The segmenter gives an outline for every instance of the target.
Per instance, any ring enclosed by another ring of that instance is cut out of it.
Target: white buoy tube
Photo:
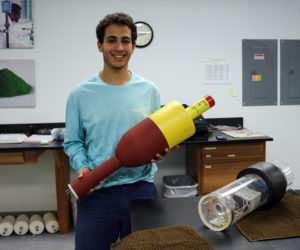
[[[45,227],[44,224],[42,217],[39,215],[35,214],[30,217],[29,228],[30,232],[35,235],[41,234],[44,230]]]
[[[0,227],[0,235],[4,236],[8,236],[12,234],[13,232],[15,221],[15,220],[14,216],[10,215],[9,215],[5,217],[4,217],[1,222]]]
[[[56,217],[53,213],[47,212],[49,213],[45,213],[43,217],[44,222],[46,230],[48,231],[46,232],[52,233],[56,233],[59,229],[59,224]]]
[[[14,232],[19,235],[24,235],[28,232],[29,228],[29,217],[27,215],[23,214],[19,215],[16,219],[16,221],[14,225]]]

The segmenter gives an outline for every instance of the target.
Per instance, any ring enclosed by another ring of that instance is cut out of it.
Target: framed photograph
[[[0,108],[13,107],[35,107],[36,103],[35,84],[35,65],[34,60],[0,60]]]
[[[0,11],[0,49],[14,49],[18,48],[23,49],[28,49],[33,48],[34,44],[34,32],[32,14],[32,0],[1,0]]]

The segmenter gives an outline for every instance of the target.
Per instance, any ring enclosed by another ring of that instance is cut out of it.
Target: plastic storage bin
[[[163,178],[164,188],[164,194],[163,192],[164,197],[170,198],[187,197],[196,196],[198,192],[197,189],[198,184],[197,184],[191,176],[185,175],[172,175],[168,176],[164,176]]]

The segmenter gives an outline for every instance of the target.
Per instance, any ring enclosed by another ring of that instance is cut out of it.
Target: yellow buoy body
[[[195,132],[195,128],[193,120],[200,115],[209,108],[214,105],[211,97],[205,97],[197,102],[186,109],[177,101],[173,101],[169,103],[165,106],[148,117],[159,127],[168,143],[170,149],[193,135]]]
[[[186,110],[180,103],[176,101],[172,101],[162,108],[148,117],[155,122],[155,123],[160,129],[168,143],[170,148],[174,147],[195,133],[195,128],[193,120],[189,114]]]

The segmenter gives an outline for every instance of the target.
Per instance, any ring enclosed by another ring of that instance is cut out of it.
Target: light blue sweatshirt
[[[131,79],[128,83],[121,85],[111,85],[102,81],[98,74],[96,74],[80,84],[73,89],[70,94],[67,102],[66,113],[66,132],[63,145],[66,153],[69,157],[71,166],[78,172],[81,168],[86,167],[93,169],[107,160],[114,155],[115,149],[119,141],[124,133],[145,118],[160,108],[160,96],[157,88],[154,83],[147,80],[136,74],[132,73]],[[133,183],[142,180],[153,182],[155,173],[158,167],[154,164],[132,168],[128,168],[122,167],[111,175],[104,179],[104,183],[96,187],[97,188]]]

